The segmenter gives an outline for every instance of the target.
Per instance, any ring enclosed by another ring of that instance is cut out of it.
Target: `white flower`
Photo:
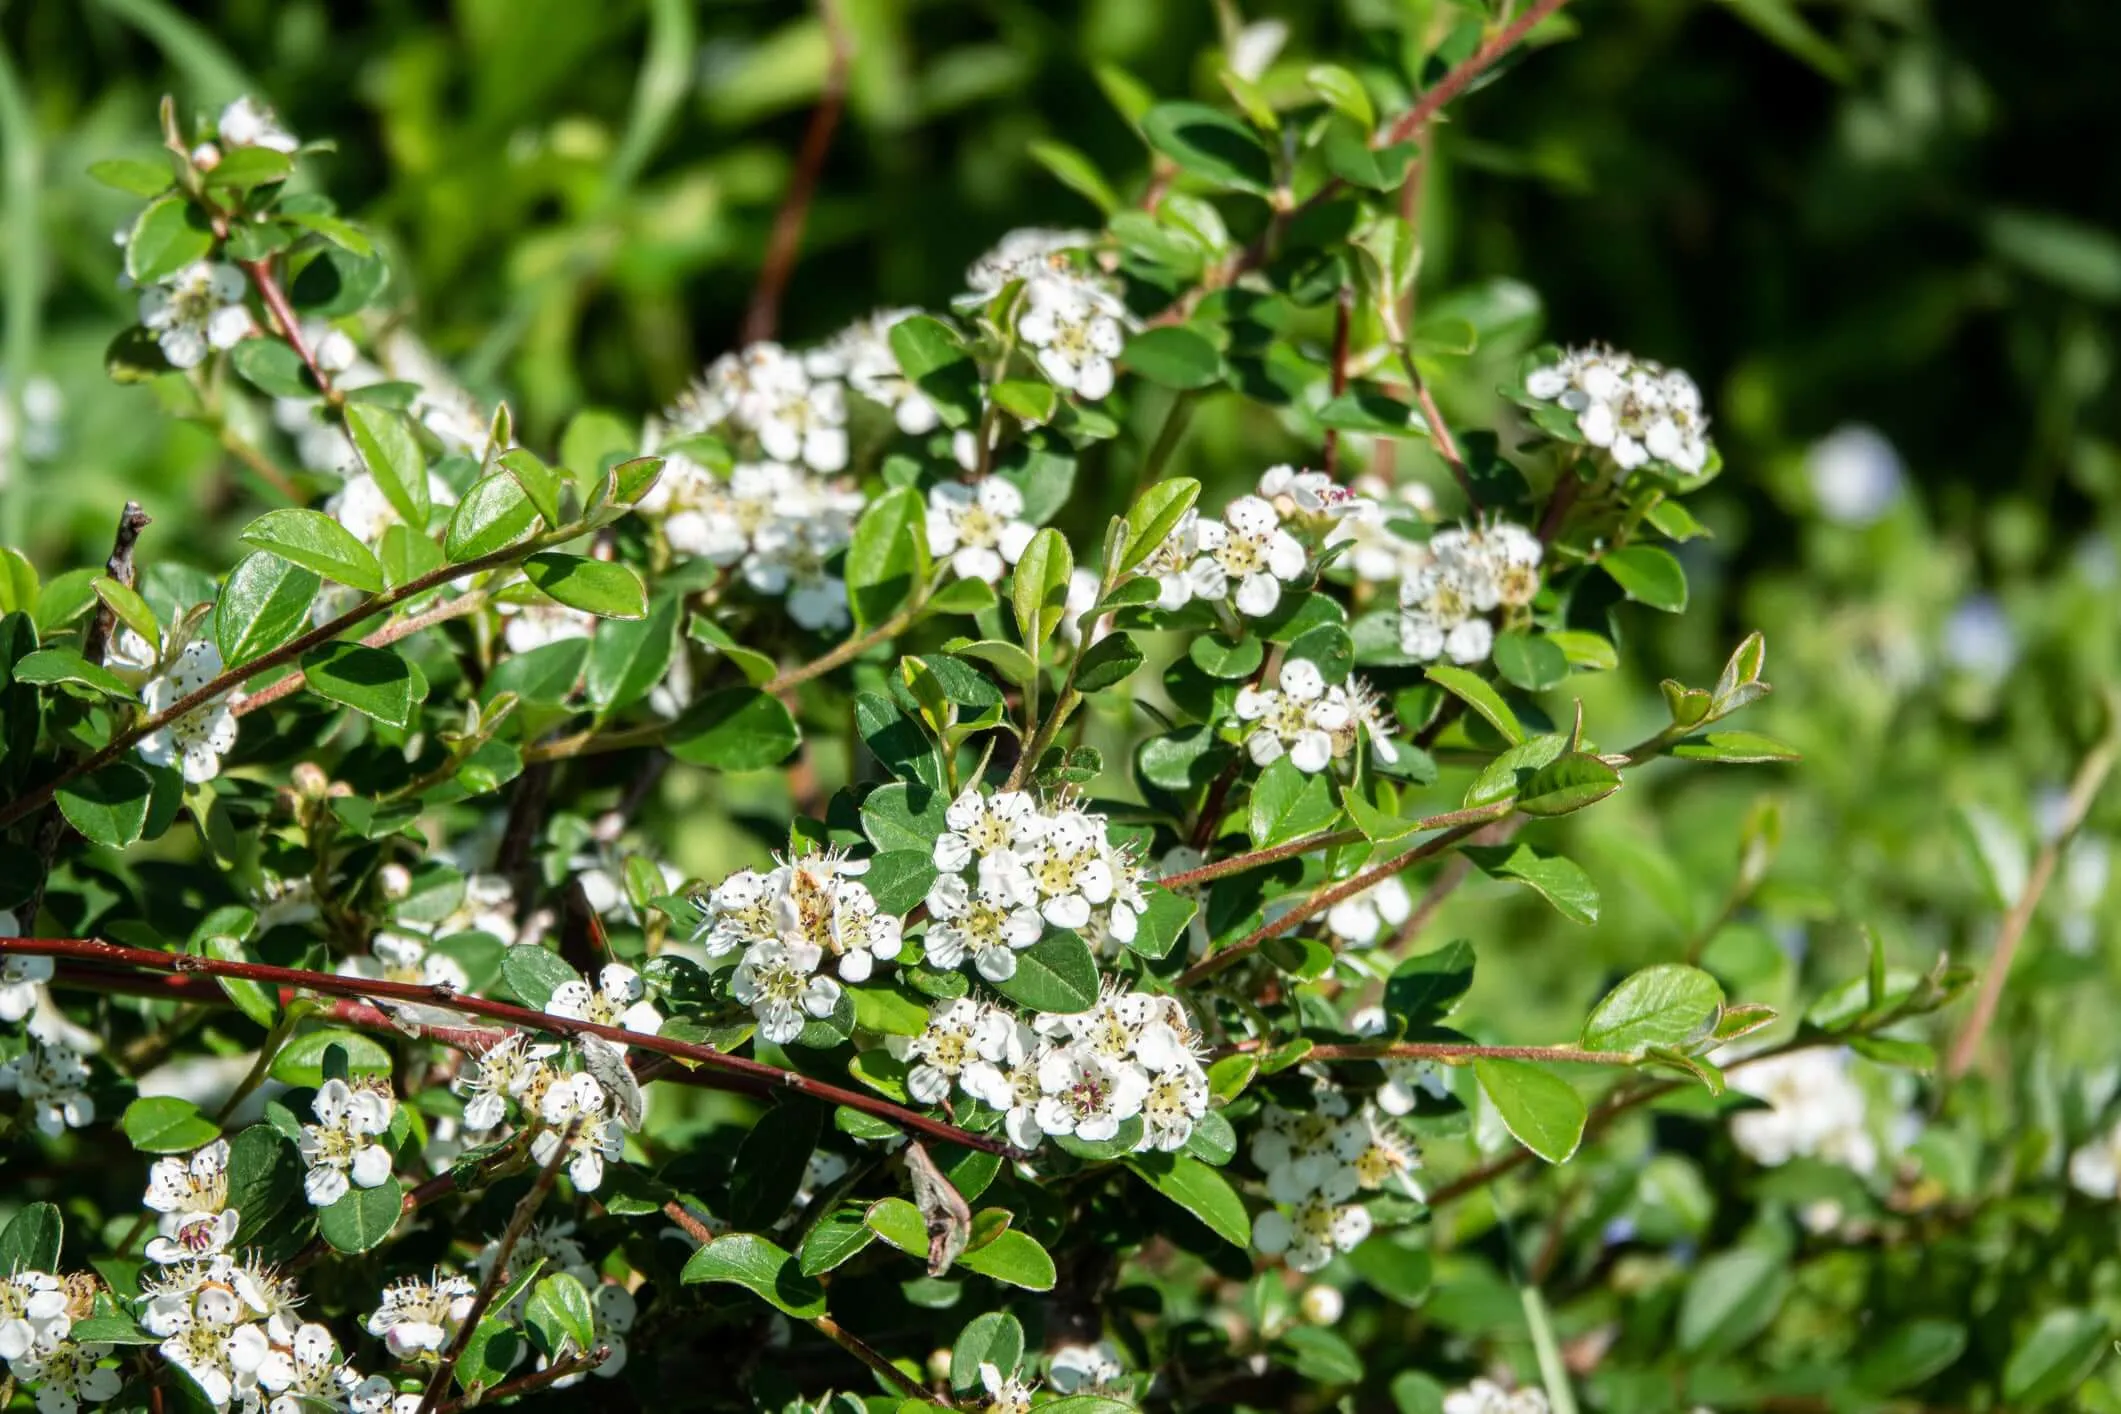
[[[36,1389],[35,1403],[40,1414],[77,1414],[83,1403],[100,1404],[115,1398],[124,1384],[119,1371],[102,1363],[112,1356],[112,1346],[105,1343],[79,1343],[60,1335],[37,1343],[26,1356],[14,1362],[13,1374]]]
[[[1039,1126],[1046,1134],[1073,1135],[1086,1142],[1100,1142],[1114,1138],[1123,1122],[1140,1114],[1151,1082],[1141,1069],[1128,1063],[1110,1064],[1088,1049],[1079,1045],[1051,1050],[1039,1063],[1039,1079],[1043,1095],[1035,1113]]]
[[[1338,1205],[1323,1194],[1313,1194],[1297,1203],[1292,1214],[1276,1208],[1261,1213],[1253,1225],[1253,1248],[1268,1256],[1284,1256],[1290,1269],[1307,1274],[1324,1266],[1336,1252],[1351,1251],[1369,1236],[1373,1222],[1367,1210],[1359,1205]]]
[[[436,1271],[427,1282],[412,1278],[400,1279],[384,1289],[379,1308],[366,1319],[365,1326],[369,1333],[383,1338],[391,1355],[400,1361],[437,1356],[471,1312],[477,1288],[468,1278],[455,1274],[445,1275]]]
[[[715,430],[725,423],[753,437],[764,456],[777,462],[801,463],[819,472],[838,472],[847,465],[846,407],[839,359],[827,350],[798,355],[773,342],[760,342],[718,359],[670,411],[668,420],[687,435]]]
[[[600,1186],[607,1161],[618,1161],[623,1152],[625,1127],[618,1119],[607,1117],[608,1093],[593,1075],[577,1073],[555,1081],[544,1090],[539,1102],[539,1118],[545,1126],[532,1138],[531,1157],[541,1165],[552,1161],[553,1156],[565,1142],[569,1155],[567,1166],[570,1179],[581,1192],[592,1192]]]
[[[1461,665],[1482,662],[1493,649],[1494,627],[1486,615],[1503,605],[1527,605],[1538,592],[1543,546],[1535,535],[1510,523],[1498,523],[1479,530],[1455,528],[1439,531],[1428,543],[1429,557],[1402,580],[1400,588],[1400,638],[1402,650],[1420,661],[1446,657]]]
[[[1656,460],[1689,475],[1699,475],[1707,465],[1709,446],[1699,390],[1687,374],[1601,346],[1568,350],[1557,363],[1533,371],[1526,377],[1525,390],[1534,399],[1551,402],[1576,414],[1577,429],[1587,442],[1606,451],[1624,473]]]
[[[188,1290],[160,1290],[151,1296],[142,1322],[150,1332],[162,1338],[157,1352],[188,1375],[208,1402],[217,1408],[227,1408],[241,1395],[248,1406],[257,1388],[257,1373],[272,1349],[268,1323],[258,1317],[278,1315],[278,1291],[267,1292],[238,1279],[239,1268],[215,1265]]]
[[[1013,902],[993,896],[985,887],[973,892],[957,874],[939,875],[926,900],[932,920],[925,937],[925,957],[934,967],[956,968],[969,957],[978,973],[989,982],[1004,982],[1015,976],[1018,952],[1037,944],[1045,927],[1039,911],[1027,901]]]
[[[857,393],[890,411],[899,429],[909,435],[919,436],[934,431],[941,419],[932,402],[904,375],[889,342],[889,330],[905,319],[921,312],[913,308],[881,310],[850,326],[832,341],[831,348],[845,367],[848,385]]]
[[[1944,626],[1940,655],[1947,666],[1988,684],[1998,683],[2008,675],[2021,651],[2015,629],[2002,605],[1991,593],[1968,594],[1952,611]]]
[[[26,1102],[36,1130],[54,1139],[70,1128],[83,1128],[95,1121],[96,1107],[86,1088],[92,1075],[83,1057],[71,1047],[42,1040],[32,1028],[28,1049],[0,1066],[0,1093],[15,1092]]]
[[[309,1168],[305,1181],[305,1193],[313,1206],[326,1207],[348,1192],[350,1183],[365,1189],[379,1187],[392,1177],[392,1159],[389,1149],[376,1140],[388,1135],[397,1103],[383,1083],[364,1081],[357,1088],[334,1076],[320,1087],[312,1106],[317,1123],[304,1125],[297,1146]]]
[[[1038,1073],[1047,1051],[1031,1028],[1011,1018],[1000,1059],[977,1059],[964,1069],[959,1082],[964,1091],[1004,1115],[1004,1130],[1011,1144],[1025,1151],[1036,1147],[1045,1134],[1038,1120],[1038,1107],[1045,1096]]]
[[[1156,580],[1159,591],[1156,607],[1167,612],[1182,608],[1196,597],[1212,597],[1200,588],[1203,581],[1215,583],[1215,574],[1195,574],[1195,567],[1203,548],[1201,533],[1203,523],[1196,510],[1187,509],[1161,544],[1137,566],[1137,574]]]
[[[597,621],[595,615],[541,597],[531,602],[521,604],[504,601],[498,607],[505,623],[504,640],[510,652],[520,654],[572,639],[592,637]]]
[[[306,1414],[316,1402],[331,1408],[342,1408],[345,1397],[360,1384],[360,1375],[339,1359],[331,1331],[321,1323],[302,1323],[287,1344],[274,1346],[257,1368],[257,1383],[273,1395],[267,1414]]]
[[[545,1008],[548,1014],[652,1035],[658,1033],[664,1018],[646,998],[646,984],[633,968],[613,962],[600,969],[596,988],[577,978],[561,984],[551,995]]]
[[[1539,1389],[1530,1387],[1511,1392],[1484,1378],[1477,1378],[1464,1388],[1447,1394],[1443,1402],[1443,1414],[1548,1414],[1549,1407],[1546,1395]]]
[[[10,954],[0,961],[0,1023],[17,1024],[36,1012],[46,983],[54,976],[55,968],[52,958],[19,954]],[[21,926],[13,911],[0,910],[0,936],[17,936]]]
[[[148,1243],[145,1254],[152,1263],[167,1264],[213,1257],[225,1251],[236,1235],[240,1215],[227,1207],[229,1144],[219,1138],[185,1158],[163,1157],[151,1165],[144,1204],[161,1215],[158,1225],[159,1235]]]
[[[1014,280],[1025,279],[1037,273],[1065,271],[1071,268],[1067,254],[1093,245],[1098,237],[1093,231],[1020,228],[1008,232],[993,249],[974,262],[965,273],[968,295],[958,302],[976,305],[986,302]]]
[[[999,1061],[1010,1038],[1012,1022],[1006,1015],[966,999],[958,999],[938,1006],[931,1014],[927,1027],[906,1045],[906,1058],[913,1062],[907,1076],[908,1092],[920,1103],[934,1106],[947,1097],[952,1086],[976,1060]]]
[[[1338,562],[1351,568],[1358,580],[1368,583],[1396,582],[1426,563],[1429,553],[1426,544],[1394,528],[1395,522],[1409,525],[1425,522],[1434,512],[1433,496],[1419,483],[1394,486],[1369,476],[1356,479],[1353,490],[1360,498],[1354,509],[1334,520],[1324,539],[1328,549],[1346,542],[1350,547]]]
[[[1336,1157],[1348,1167],[1361,1191],[1376,1191],[1392,1184],[1418,1199],[1422,1196],[1409,1175],[1420,1166],[1420,1158],[1412,1143],[1392,1127],[1371,1106],[1365,1105],[1360,1112],[1340,1122],[1334,1129],[1331,1143]]]
[[[226,147],[257,146],[289,154],[295,153],[300,145],[298,139],[280,125],[272,109],[245,94],[223,108],[217,126],[218,139]]]
[[[745,868],[727,877],[703,898],[694,900],[702,909],[701,921],[690,940],[700,945],[709,957],[720,957],[752,943],[777,939],[777,897],[780,885],[776,876]]]
[[[685,457],[674,455],[643,508],[661,519],[665,539],[674,551],[704,557],[719,565],[736,567],[747,585],[758,593],[785,597],[790,614],[806,628],[837,628],[850,622],[844,580],[827,570],[825,563],[847,545],[863,505],[862,496],[797,467],[778,462],[746,462],[735,465],[724,483]]]
[[[1069,810],[1053,816],[1026,859],[1044,919],[1056,928],[1079,930],[1090,922],[1093,908],[1111,900],[1116,883],[1103,818]]]
[[[1142,1102],[1141,1113],[1145,1124],[1144,1147],[1173,1153],[1183,1148],[1191,1137],[1196,1124],[1209,1108],[1210,1092],[1205,1072],[1197,1065],[1190,1063],[1152,1075]]]
[[[1093,402],[1110,394],[1116,377],[1113,363],[1124,343],[1125,306],[1093,283],[1065,272],[1035,274],[1024,284],[1024,306],[1016,324],[1021,337],[1035,352],[1039,366],[1058,387]]]
[[[1873,426],[1850,423],[1834,430],[1807,450],[1805,466],[1815,501],[1825,519],[1842,525],[1869,526],[1884,517],[1904,494],[1905,474],[1903,461],[1894,445]]]
[[[1242,496],[1228,505],[1220,521],[1197,521],[1195,531],[1201,554],[1191,565],[1194,597],[1217,599],[1230,595],[1239,613],[1255,618],[1271,614],[1280,602],[1282,585],[1302,578],[1308,559],[1301,543],[1281,527],[1281,518],[1271,503],[1257,496]]]
[[[71,1325],[67,1312],[67,1295],[58,1276],[25,1268],[0,1278],[0,1360],[13,1361],[21,1359],[48,1333],[51,1339],[63,1339]]]
[[[1866,1130],[1867,1103],[1862,1090],[1848,1072],[1846,1054],[1822,1048],[1796,1051],[1732,1068],[1730,1083],[1735,1090],[1768,1101],[1768,1108],[1742,1111],[1731,1119],[1731,1136],[1739,1148],[1760,1163],[1774,1167],[1804,1155],[1839,1163],[1857,1172],[1868,1173],[1877,1165],[1877,1146]]]
[[[233,265],[199,260],[179,270],[166,279],[141,291],[138,307],[139,322],[155,334],[164,356],[176,368],[189,369],[203,361],[210,350],[230,349],[253,331],[254,323],[243,301],[247,285],[241,272]]]
[[[1391,875],[1381,880],[1375,885],[1337,903],[1326,913],[1327,930],[1346,945],[1359,946],[1374,942],[1386,926],[1396,927],[1405,922],[1412,912],[1412,898],[1399,875]]]
[[[469,990],[470,979],[462,964],[447,954],[432,950],[427,940],[413,935],[380,930],[371,939],[369,954],[352,956],[342,960],[338,969],[339,975],[447,988],[459,991]]]
[[[832,1015],[842,997],[842,989],[834,978],[816,975],[824,951],[813,943],[770,940],[749,946],[729,982],[730,994],[741,1003],[752,1008],[763,1038],[781,1045],[795,1040],[805,1027],[805,1016],[822,1019]]]
[[[1269,501],[1281,517],[1310,520],[1326,527],[1345,518],[1361,516],[1374,509],[1374,504],[1357,490],[1341,486],[1326,472],[1300,469],[1288,463],[1267,468],[1258,481],[1258,495]]]
[[[1025,791],[1004,791],[984,797],[976,787],[967,787],[946,807],[945,822],[950,829],[938,838],[933,851],[933,861],[938,870],[956,874],[977,860],[1004,857],[1013,864],[1020,852],[1033,847],[1049,826],[1035,798]]]
[[[1120,1379],[1126,1373],[1118,1351],[1109,1341],[1101,1340],[1092,1345],[1070,1345],[1054,1350],[1049,1358],[1048,1380],[1055,1390],[1064,1395],[1094,1392]]]
[[[950,481],[930,488],[927,522],[928,549],[937,557],[948,556],[955,573],[964,578],[998,582],[1007,566],[1015,563],[1036,533],[1033,527],[1021,519],[1025,502],[1016,487],[998,476],[989,476],[972,485]]]
[[[2072,1185],[2089,1197],[2110,1200],[2121,1194],[2121,1124],[2117,1124],[2104,1134],[2096,1137],[2071,1153],[2068,1163],[2068,1176]]]
[[[1029,1414],[1036,1383],[1025,1381],[1013,1374],[1005,1377],[995,1364],[982,1362],[979,1367],[980,1379],[986,1394],[985,1414]]]
[[[871,893],[854,877],[866,871],[869,862],[851,860],[837,850],[809,854],[782,863],[774,872],[778,886],[773,907],[776,934],[786,942],[816,946],[822,958],[833,958],[840,979],[858,984],[870,978],[876,961],[895,959],[902,948],[902,919],[879,910]]]
[[[480,1054],[456,1080],[456,1088],[469,1097],[464,1105],[463,1126],[474,1133],[490,1130],[505,1120],[509,1105],[543,1083],[547,1073],[547,1063],[561,1048],[551,1043],[532,1043],[521,1033],[512,1032]]]
[[[177,766],[186,781],[197,785],[218,776],[222,757],[234,748],[238,729],[232,707],[242,696],[232,692],[211,700],[143,736],[136,747],[142,759],[152,766]],[[224,666],[218,649],[210,639],[194,638],[182,650],[164,672],[148,681],[140,696],[148,713],[157,715],[219,677]]]
[[[1239,721],[1254,724],[1244,742],[1254,764],[1265,767],[1286,754],[1297,769],[1311,775],[1327,769],[1334,757],[1334,736],[1350,724],[1345,701],[1326,697],[1326,686],[1316,664],[1307,659],[1285,659],[1278,676],[1278,689],[1262,690],[1248,684],[1239,690],[1233,706]]]

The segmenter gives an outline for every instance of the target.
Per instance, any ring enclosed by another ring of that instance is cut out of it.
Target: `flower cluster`
[[[514,1032],[490,1046],[458,1076],[455,1088],[466,1097],[462,1123],[468,1133],[484,1136],[516,1115],[531,1128],[530,1153],[542,1165],[565,1147],[568,1177],[579,1191],[592,1192],[601,1186],[606,1165],[622,1157],[626,1135],[645,1119],[642,1097],[625,1064],[622,1047],[586,1035],[573,1042],[584,1069],[572,1070],[562,1063],[563,1047],[552,1043],[534,1043]],[[614,964],[604,969],[603,985],[593,991],[584,983],[563,984],[546,1006],[550,1014],[653,1032],[662,1019],[643,999],[639,979],[631,970]]]
[[[1372,756],[1387,763],[1397,762],[1399,754],[1391,739],[1394,724],[1378,693],[1363,680],[1351,675],[1345,683],[1328,686],[1314,661],[1292,657],[1283,663],[1274,688],[1244,687],[1237,694],[1233,705],[1247,752],[1254,764],[1264,767],[1286,756],[1299,771],[1314,775],[1339,762],[1351,762],[1359,739],[1367,740]]]
[[[1454,528],[1440,531],[1428,541],[1426,557],[1400,581],[1399,645],[1408,656],[1424,662],[1446,657],[1458,664],[1475,664],[1487,658],[1494,645],[1494,626],[1488,616],[1498,608],[1522,608],[1538,594],[1544,547],[1538,537],[1518,525],[1499,521],[1482,528]]]
[[[903,920],[882,911],[860,879],[869,862],[829,851],[779,861],[771,871],[743,870],[729,877],[698,901],[703,917],[694,938],[711,958],[743,951],[728,984],[731,996],[754,1011],[762,1035],[780,1045],[800,1036],[807,1018],[826,1018],[838,1007],[843,994],[840,982],[859,983],[870,977],[877,961],[896,959],[902,946]],[[828,964],[838,979],[824,974]]]
[[[1664,463],[1688,475],[1700,475],[1708,461],[1707,421],[1698,387],[1686,373],[1601,346],[1566,350],[1557,362],[1535,369],[1525,378],[1525,391],[1534,399],[1555,404],[1575,415],[1576,427],[1587,443],[1605,450],[1624,473],[1654,461]]]
[[[1469,1385],[1445,1395],[1442,1406],[1443,1414],[1548,1414],[1549,1402],[1544,1392],[1533,1386],[1510,1391],[1485,1378],[1476,1378]]]
[[[827,344],[828,353],[839,362],[850,390],[889,412],[900,432],[919,437],[935,430],[941,417],[934,405],[903,372],[888,339],[892,328],[920,311],[911,307],[878,311],[850,325]]]
[[[723,479],[682,453],[667,455],[663,472],[639,506],[643,515],[659,522],[671,551],[733,570],[754,593],[784,599],[789,615],[801,626],[815,630],[844,628],[850,621],[844,579],[827,569],[827,563],[847,545],[864,503],[861,494],[804,466],[776,460],[737,463]]]
[[[949,970],[968,962],[990,982],[1006,981],[1016,973],[1016,954],[1038,942],[1045,926],[1128,942],[1135,938],[1146,902],[1142,889],[1145,874],[1132,851],[1112,844],[1106,816],[1085,811],[1066,797],[1046,807],[1028,792],[1004,791],[988,795],[969,787],[954,799],[944,814],[948,828],[933,845],[932,860],[939,873],[925,900],[931,919],[923,947],[929,964]]]
[[[160,767],[177,766],[186,782],[200,784],[218,776],[222,758],[234,748],[237,732],[234,708],[242,699],[240,692],[219,695],[143,736],[137,746],[140,757],[150,765]],[[142,702],[149,714],[159,714],[222,675],[223,664],[218,647],[210,639],[194,637],[167,655],[160,672],[150,678],[140,692]]]
[[[107,1343],[75,1341],[72,1337],[73,1324],[91,1314],[99,1284],[92,1275],[63,1276],[25,1268],[0,1277],[0,1364],[5,1366],[9,1381],[34,1392],[40,1414],[76,1414],[83,1404],[103,1404],[119,1394],[123,1380],[111,1361],[113,1347]]]
[[[1398,1133],[1378,1106],[1367,1102],[1356,1110],[1342,1092],[1321,1084],[1311,1111],[1292,1111],[1271,1103],[1263,1110],[1249,1145],[1250,1158],[1263,1174],[1269,1196],[1278,1206],[1261,1214],[1253,1225],[1253,1246],[1265,1255],[1284,1257],[1289,1267],[1298,1272],[1317,1271],[1337,1252],[1350,1251],[1370,1234],[1373,1219],[1356,1195],[1392,1186],[1419,1200],[1421,1193],[1411,1176],[1420,1159],[1411,1141]]]
[[[973,484],[946,482],[930,488],[926,522],[929,553],[949,559],[952,568],[961,578],[998,582],[1007,566],[1014,565],[1037,532],[1023,519],[1024,499],[1016,487],[999,476],[988,476]]]
[[[769,341],[755,343],[716,359],[670,409],[666,420],[677,434],[688,436],[726,431],[770,461],[801,465],[819,473],[836,473],[846,468],[849,452],[843,363],[828,349],[815,349],[800,354]]]
[[[1124,344],[1126,326],[1132,319],[1123,303],[1099,284],[1065,268],[1046,268],[1031,275],[1024,283],[1022,308],[1017,320],[1017,333],[1034,352],[1039,367],[1058,388],[1090,401],[1101,400],[1112,391],[1117,377],[1114,363]]]
[[[1158,581],[1157,608],[1174,611],[1195,600],[1219,603],[1230,601],[1240,615],[1259,618],[1270,614],[1279,606],[1284,586],[1302,579],[1310,559],[1303,544],[1283,526],[1283,518],[1272,502],[1258,495],[1244,495],[1231,502],[1220,519],[1209,519],[1189,510],[1165,541],[1141,565],[1140,572]]]
[[[1731,1087],[1766,1102],[1766,1107],[1741,1111],[1731,1119],[1731,1136],[1740,1149],[1762,1165],[1778,1166],[1798,1157],[1818,1157],[1866,1174],[1876,1167],[1879,1151],[1866,1126],[1868,1105],[1865,1094],[1849,1073],[1846,1054],[1826,1049],[1809,1049],[1771,1057],[1731,1070]]]
[[[245,302],[247,283],[235,265],[200,259],[142,290],[138,302],[138,321],[154,335],[164,358],[176,369],[190,369],[204,361],[210,352],[230,349],[254,332],[256,326]]]
[[[1111,990],[1090,1010],[1075,1014],[1039,1014],[1030,1022],[1001,1007],[960,999],[936,1006],[924,1031],[894,1047],[908,1064],[907,1090],[920,1103],[941,1105],[954,1087],[1004,1116],[1004,1129],[1012,1145],[1029,1150],[1047,1136],[1071,1136],[1088,1144],[1112,1141],[1130,1121],[1140,1121],[1136,1150],[1176,1151],[1185,1145],[1209,1104],[1209,1086],[1194,1050],[1191,1022],[1175,997]]]

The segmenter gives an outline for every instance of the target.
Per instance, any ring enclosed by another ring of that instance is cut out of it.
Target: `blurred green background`
[[[1637,829],[1582,832],[1605,863],[1615,953],[1594,966],[1649,960],[1713,920],[1744,810],[1789,785],[1783,856],[1742,926],[1838,944],[1869,920],[1909,959],[1978,951],[2037,836],[2040,807],[2097,732],[2102,684],[2116,679],[2113,319],[2121,294],[2121,161],[2109,142],[2121,12],[2085,3],[1998,7],[1901,0],[1580,0],[1563,14],[1576,35],[1538,49],[1456,106],[1435,139],[1422,204],[1422,301],[1541,302],[1480,357],[1438,370],[1445,409],[1468,426],[1493,413],[1494,361],[1536,340],[1609,340],[1692,371],[1706,390],[1729,471],[1693,504],[1716,535],[1686,547],[1699,611],[1667,625],[1633,612],[1639,673],[1590,689],[1614,736],[1659,711],[1652,684],[1667,671],[1703,682],[1745,629],[1766,629],[1778,695],[1758,723],[1808,751],[1802,773],[1659,776],[1628,798]],[[203,113],[246,89],[271,101],[295,132],[339,144],[319,166],[335,196],[397,251],[397,309],[486,397],[508,396],[534,445],[585,406],[652,412],[735,337],[773,218],[828,67],[828,33],[815,8],[786,3],[226,0],[20,0],[1,12],[7,370],[57,384],[57,420],[26,428],[8,519],[45,570],[101,559],[117,503],[135,494],[183,532],[159,548],[219,566],[247,487],[206,432],[158,416],[151,391],[106,382],[101,351],[132,314],[110,233],[136,205],[82,175],[94,159],[153,155],[158,96]],[[942,304],[971,258],[1014,225],[1097,223],[1098,212],[1041,168],[1027,146],[1045,136],[1082,148],[1130,200],[1146,179],[1146,151],[1105,94],[1117,69],[1161,95],[1218,99],[1224,40],[1242,23],[1282,21],[1288,70],[1327,57],[1361,69],[1380,94],[1460,16],[1427,0],[1218,5],[1206,0],[838,0],[853,54],[848,97],[782,310],[786,338],[817,339],[878,304]],[[1203,406],[1171,467],[1226,492],[1272,458],[1275,423],[1232,395]],[[2104,873],[2077,878],[2076,928],[2103,937]],[[2034,949],[2034,963],[2080,981],[2103,955]],[[1661,836],[1697,876],[1675,882],[1642,842]],[[1554,975],[1555,999],[1576,1003],[1583,979]],[[2079,1007],[2065,988],[2028,1005]]]

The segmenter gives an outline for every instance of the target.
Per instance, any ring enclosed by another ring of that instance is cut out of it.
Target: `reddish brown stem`
[[[383,647],[435,624],[466,615],[483,606],[485,600],[482,594],[468,593],[387,625],[360,640],[367,647]],[[306,682],[306,673],[297,671],[246,697],[232,706],[233,715],[240,717],[299,691]]]
[[[881,1099],[707,1046],[583,1020],[562,1017],[514,1004],[461,994],[450,988],[353,977],[252,963],[124,947],[92,938],[42,939],[0,936],[0,953],[77,959],[156,972],[230,977],[366,1001],[386,1000],[432,1007],[490,1019],[528,1030],[568,1036],[590,1036],[661,1055],[737,1079],[747,1090],[762,1087],[792,1091],[866,1113],[923,1135],[998,1154],[1011,1153],[1006,1145]]]
[[[772,338],[776,330],[781,297],[799,251],[808,210],[844,105],[852,47],[836,0],[819,0],[818,6],[828,41],[827,69],[820,98],[804,138],[789,187],[776,217],[758,280],[741,329],[741,342],[748,344]]]
[[[1354,300],[1353,286],[1343,285],[1340,290],[1336,302],[1330,378],[1330,392],[1335,399],[1344,394],[1347,387],[1350,332]],[[1337,477],[1340,449],[1340,432],[1330,427],[1325,430],[1323,441],[1323,469],[1329,477]]]

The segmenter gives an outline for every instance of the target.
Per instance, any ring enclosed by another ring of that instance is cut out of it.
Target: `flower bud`
[[[221,160],[221,151],[214,143],[201,143],[190,152],[190,160],[195,167],[202,171],[211,171],[219,165]]]
[[[1300,1305],[1304,1318],[1316,1326],[1331,1326],[1338,1322],[1344,1310],[1344,1299],[1341,1292],[1331,1286],[1320,1284],[1306,1288],[1300,1299]]]
[[[394,901],[402,900],[410,895],[412,883],[410,872],[404,866],[393,863],[382,866],[378,873],[379,888],[385,898]]]
[[[324,799],[330,784],[329,778],[322,768],[312,762],[300,762],[291,771],[291,780],[295,789],[303,798],[313,801]]]

